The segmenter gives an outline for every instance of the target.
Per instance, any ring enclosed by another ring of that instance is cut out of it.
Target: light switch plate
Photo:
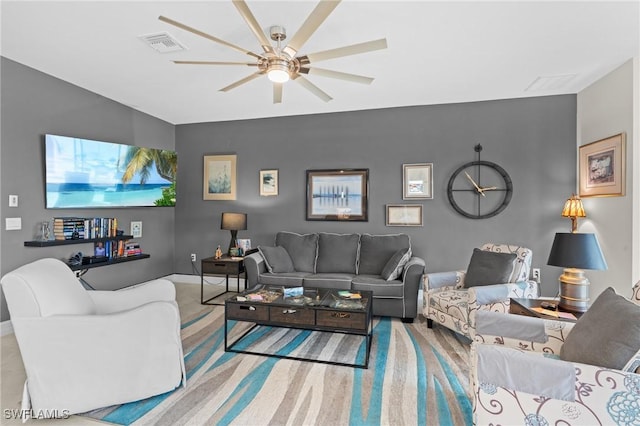
[[[131,224],[130,229],[131,235],[135,238],[141,238],[142,236],[142,221],[132,221]]]
[[[21,217],[16,217],[18,218],[5,218],[5,228],[7,231],[12,230],[21,230],[22,226],[21,225]]]

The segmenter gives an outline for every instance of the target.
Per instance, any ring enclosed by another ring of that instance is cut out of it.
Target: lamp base
[[[565,310],[575,312],[583,312],[587,311],[589,304],[589,287],[590,283],[583,270],[574,268],[565,268],[563,274],[559,277],[560,287],[560,300],[559,307]]]
[[[231,234],[231,238],[229,246],[227,253],[228,256],[232,256],[232,248],[238,247],[237,246],[237,235],[238,231],[236,230],[230,230]],[[237,256],[237,251],[236,254]]]

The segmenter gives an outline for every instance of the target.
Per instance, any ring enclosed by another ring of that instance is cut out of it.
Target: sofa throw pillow
[[[640,349],[640,306],[615,293],[614,289],[609,287],[600,294],[586,312],[582,315],[566,338],[560,352],[560,358],[563,360],[622,370],[628,362]]]
[[[319,233],[318,248],[318,256],[316,264],[316,273],[341,273],[356,274],[360,235],[355,234]]]
[[[362,234],[360,238],[360,250],[357,274],[375,275],[377,276],[382,275],[382,271],[387,261],[400,249],[411,249],[410,237],[406,234],[390,234],[380,235]]]
[[[290,256],[294,266],[295,271],[302,272],[308,272],[315,273],[317,254],[318,238],[318,234],[299,234],[291,232],[281,231],[276,234],[275,246],[283,246]]]
[[[284,248],[280,246],[271,247],[267,246],[258,246],[258,249],[264,259],[267,270],[271,273],[279,273],[294,272],[294,266],[290,256]]]
[[[384,280],[390,281],[398,279],[404,267],[410,259],[411,253],[411,249],[400,249],[388,260],[383,269],[381,275]]]
[[[466,288],[477,286],[507,283],[512,273],[517,255],[514,253],[501,253],[486,251],[475,248],[472,255],[465,277],[464,284]]]

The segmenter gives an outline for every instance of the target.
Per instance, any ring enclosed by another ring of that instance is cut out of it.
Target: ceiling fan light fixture
[[[290,80],[289,67],[287,61],[281,60],[275,60],[270,63],[268,68],[267,75],[270,80],[275,83],[284,83]]]

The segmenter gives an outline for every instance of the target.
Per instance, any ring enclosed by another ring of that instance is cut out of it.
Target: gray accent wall
[[[35,239],[38,223],[56,216],[116,217],[122,229],[129,231],[130,220],[143,221],[143,237],[139,240],[144,251],[152,255],[150,259],[91,269],[85,276],[86,280],[98,289],[111,290],[173,273],[174,208],[86,209],[71,209],[49,210],[44,208],[44,179],[43,134],[51,133],[126,144],[175,150],[174,126],[170,124],[98,95],[2,57],[1,68],[1,169],[0,198],[2,227],[0,231],[2,259],[0,273],[4,274],[26,263],[44,257],[67,258],[75,251],[92,252],[93,244],[86,244],[40,248],[24,247],[24,241]],[[5,217],[22,217],[22,231],[5,231]],[[20,207],[8,208],[8,194],[18,194]],[[9,318],[3,294],[1,299],[2,321]]]
[[[570,231],[570,221],[559,216],[565,201],[575,190],[576,164],[576,95],[546,97],[431,106],[422,106],[240,121],[180,125],[175,128],[180,165],[178,175],[179,200],[176,209],[175,272],[188,274],[198,272],[189,261],[189,253],[196,253],[199,258],[212,256],[218,244],[226,249],[230,238],[229,231],[220,231],[220,215],[226,211],[248,212],[248,230],[239,232],[239,238],[250,238],[253,245],[273,245],[275,233],[280,230],[299,232],[354,232],[380,234],[403,232],[411,235],[414,254],[424,258],[429,272],[466,269],[473,249],[485,242],[509,243],[530,247],[534,253],[533,266],[542,268],[543,294],[550,297],[557,293],[559,269],[545,265],[555,233]],[[305,221],[306,169],[368,168],[370,173],[369,222]],[[491,219],[471,220],[456,213],[448,202],[446,187],[450,174],[462,164],[475,159],[474,145],[483,145],[482,159],[498,163],[511,175],[514,187],[513,199],[505,211]],[[237,201],[203,201],[203,155],[237,154]],[[434,200],[402,201],[402,164],[422,162],[434,163]],[[424,227],[385,227],[385,204],[423,204]],[[261,169],[279,169],[279,196],[259,197],[259,173]]]

